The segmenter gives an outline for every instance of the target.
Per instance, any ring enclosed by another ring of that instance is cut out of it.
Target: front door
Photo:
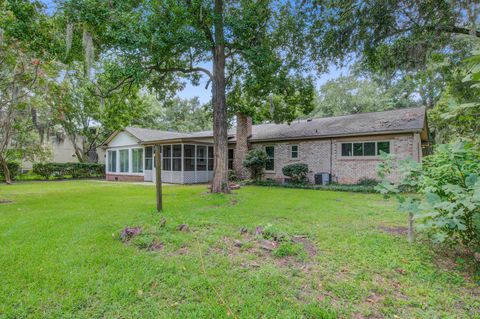
[[[153,147],[149,146],[145,148],[145,154],[144,173],[144,181],[154,181],[154,175],[153,151]]]

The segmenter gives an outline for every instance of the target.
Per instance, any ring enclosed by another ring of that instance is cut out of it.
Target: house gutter
[[[308,136],[286,137],[273,138],[261,139],[251,139],[250,141],[253,143],[267,142],[278,141],[305,140],[326,139],[330,138],[343,137],[361,136],[384,135],[399,134],[418,133],[422,131],[422,129],[417,129],[413,130],[409,129],[407,130],[384,131],[357,133],[340,134],[334,135],[318,135]]]

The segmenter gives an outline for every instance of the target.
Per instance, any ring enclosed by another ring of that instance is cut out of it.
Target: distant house
[[[248,148],[264,148],[270,159],[265,168],[265,178],[284,182],[285,177],[282,173],[282,169],[285,165],[293,163],[306,163],[309,167],[309,179],[313,184],[318,173],[328,173],[332,180],[339,183],[350,184],[356,183],[363,178],[377,178],[376,173],[380,152],[393,153],[398,160],[410,157],[419,162],[422,158],[422,143],[427,141],[428,131],[425,108],[410,108],[379,112],[295,121],[290,124],[270,124],[252,125],[248,121]],[[190,133],[170,132],[132,127],[128,127],[124,130],[113,133],[104,144],[106,151],[106,180],[133,181],[155,181],[153,146],[159,143],[162,147],[162,181],[169,183],[201,183],[210,181],[213,177],[213,136],[212,131]],[[233,165],[242,161],[234,161],[236,142],[235,129],[229,132],[228,164],[230,169],[240,169]],[[393,172],[390,178],[394,180],[399,178],[398,172]]]
[[[52,134],[43,141],[44,145],[45,145],[51,149],[51,157],[48,161],[55,163],[65,163],[78,162],[78,159],[75,153],[75,149],[71,141],[66,134]],[[96,150],[98,158],[98,163],[104,163],[105,159],[105,149],[98,147]],[[30,161],[24,160],[22,163],[22,170],[26,171],[31,170],[33,165]]]

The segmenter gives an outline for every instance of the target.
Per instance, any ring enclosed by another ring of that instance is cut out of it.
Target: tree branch
[[[166,68],[162,68],[157,65],[158,66],[152,66],[151,69],[153,69],[158,72],[162,73],[175,72],[179,72],[187,74],[191,73],[202,72],[207,75],[210,79],[214,79],[212,73],[208,70],[204,68],[200,67],[194,67],[186,68],[176,67]]]

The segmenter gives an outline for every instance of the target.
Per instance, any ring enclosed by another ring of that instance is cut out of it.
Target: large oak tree
[[[227,174],[227,133],[228,117],[226,101],[227,91],[235,85],[254,87],[259,99],[267,100],[268,96],[280,90],[284,96],[289,92],[295,93],[295,81],[286,82],[281,80],[292,78],[302,79],[303,72],[309,66],[301,61],[307,56],[304,51],[303,31],[305,27],[303,12],[287,1],[258,1],[188,0],[134,1],[68,0],[59,2],[59,15],[63,17],[68,36],[67,43],[72,55],[69,59],[75,59],[75,48],[80,49],[83,43],[87,59],[109,57],[117,62],[104,69],[117,81],[119,86],[127,86],[133,83],[144,85],[163,96],[181,88],[185,80],[198,84],[201,77],[205,77],[212,91],[215,166],[212,192],[229,192]]]

